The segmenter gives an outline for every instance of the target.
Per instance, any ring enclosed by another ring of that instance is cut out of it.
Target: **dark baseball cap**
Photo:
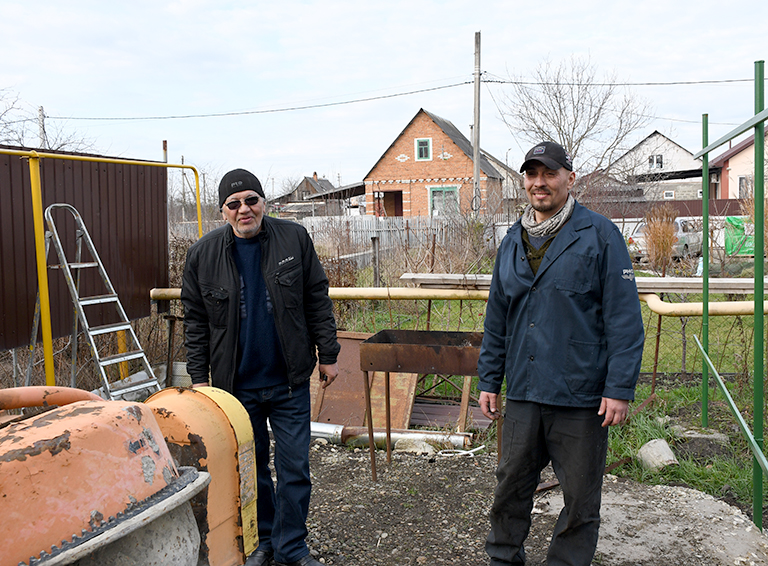
[[[542,163],[550,169],[557,170],[563,167],[569,171],[573,171],[571,157],[565,149],[560,145],[554,142],[549,141],[545,141],[539,143],[529,150],[525,157],[525,160],[519,171],[524,172],[530,161],[538,161]]]
[[[248,171],[243,169],[236,169],[226,173],[219,183],[219,208],[221,209],[227,197],[235,193],[250,190],[254,191],[259,194],[262,198],[266,198],[261,184],[257,177]]]

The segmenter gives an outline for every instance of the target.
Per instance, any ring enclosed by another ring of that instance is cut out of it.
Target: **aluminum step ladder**
[[[136,334],[129,320],[79,213],[72,205],[57,202],[47,207],[44,214],[48,229],[46,233],[46,243],[52,243],[57,253],[59,264],[48,264],[48,268],[62,271],[76,312],[73,323],[73,387],[76,367],[77,325],[79,321],[102,379],[105,397],[112,400],[123,398],[126,394],[146,390],[150,393],[159,391],[160,387]],[[72,214],[76,225],[75,242],[76,249],[74,262],[68,260],[53,217],[53,211],[58,209],[66,210]],[[121,380],[110,382],[107,368],[134,360],[140,362],[146,377],[135,381]],[[95,336],[107,336],[113,333],[116,337],[119,332],[125,332],[127,351],[105,357],[100,354],[95,340]],[[85,269],[97,269],[104,286],[104,294],[85,296],[80,296],[80,272]],[[117,314],[118,322],[97,326],[90,325],[85,309],[92,306],[112,306]],[[82,261],[82,248],[84,242],[92,261]],[[40,310],[36,309],[35,329]],[[46,256],[50,246],[46,245]]]

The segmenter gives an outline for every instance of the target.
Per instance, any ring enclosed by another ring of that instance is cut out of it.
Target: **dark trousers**
[[[257,470],[257,514],[259,542],[258,550],[274,551],[275,560],[286,563],[297,561],[309,553],[305,540],[307,533],[306,522],[310,500],[311,486],[309,467],[310,420],[310,399],[308,382],[292,390],[287,383],[276,387],[245,391],[237,391],[236,395],[249,413],[254,431],[255,451]],[[275,442],[274,464],[277,477],[276,488],[273,482],[269,465],[270,459],[270,442],[267,426],[268,418]]]
[[[546,561],[549,566],[588,566],[593,558],[597,543],[600,520],[601,489],[607,448],[608,429],[601,426],[604,418],[597,415],[598,407],[586,409],[559,407],[507,400],[502,442],[502,457],[496,473],[498,483],[490,514],[491,530],[486,543],[486,551],[491,558],[491,565],[525,565],[524,543],[530,528],[534,493],[538,484],[541,470],[551,461],[562,488],[565,505],[556,522]]]

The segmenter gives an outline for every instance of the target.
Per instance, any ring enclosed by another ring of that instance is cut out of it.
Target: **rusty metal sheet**
[[[320,386],[317,368],[310,379],[310,390],[313,420],[317,422],[336,424],[347,426],[364,426],[365,405],[364,374],[360,369],[360,343],[374,335],[367,333],[338,332],[338,338],[341,348],[338,360],[340,372],[336,380],[324,391]],[[390,376],[390,388],[392,428],[407,429],[410,421],[416,391],[417,373],[392,372]],[[371,398],[373,417],[373,422],[382,425],[385,421],[385,391],[384,371],[372,372]]]
[[[359,345],[361,370],[368,371],[411,372],[423,374],[477,375],[477,365],[483,333],[477,332],[417,331],[412,330],[382,330]]]

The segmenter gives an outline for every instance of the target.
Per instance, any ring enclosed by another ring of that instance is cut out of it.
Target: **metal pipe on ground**
[[[346,426],[334,424],[311,422],[311,435],[313,439],[324,439],[332,444],[359,447],[368,447],[370,442],[367,427]],[[454,433],[450,434],[440,431],[391,430],[392,443],[395,443],[402,438],[414,439],[441,444],[449,444],[457,449],[467,449],[471,443],[471,435],[467,433],[461,434]],[[374,429],[373,437],[375,446],[379,448],[386,448],[386,429]]]

